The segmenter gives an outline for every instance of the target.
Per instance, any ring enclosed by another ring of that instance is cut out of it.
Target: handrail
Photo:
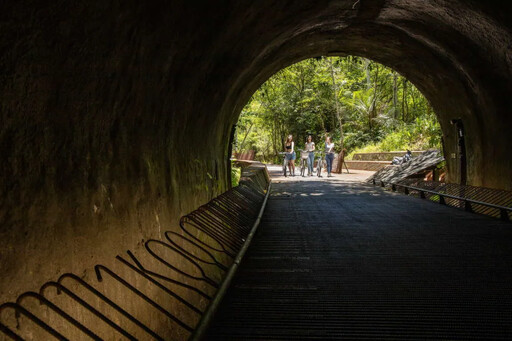
[[[94,265],[95,275],[91,280],[103,283],[101,289],[97,289],[80,277],[71,273],[62,274],[57,281],[49,281],[42,285],[38,292],[27,292],[20,295],[15,303],[0,304],[0,313],[5,309],[14,310],[15,317],[22,315],[32,321],[26,328],[41,328],[59,340],[68,340],[62,333],[73,335],[77,333],[85,334],[92,339],[101,339],[94,331],[111,331],[131,340],[147,337],[162,341],[167,336],[158,334],[153,329],[154,323],[146,324],[147,315],[141,314],[124,305],[130,301],[121,299],[123,295],[114,300],[108,296],[113,293],[108,288],[113,285],[120,286],[143,301],[160,313],[162,317],[177,327],[163,329],[184,337],[194,334],[196,317],[201,317],[198,326],[203,333],[232,279],[261,219],[270,191],[270,180],[266,168],[252,165],[243,170],[239,185],[218,196],[180,219],[178,231],[164,231],[161,240],[149,238],[141,243],[142,247],[136,252],[127,251],[127,258],[116,256],[117,261],[111,268],[101,264]],[[54,318],[44,321],[37,316],[43,313],[38,306],[24,307],[19,304],[25,297],[32,297],[58,315],[68,323],[56,329],[52,327]],[[0,335],[15,340],[24,340],[15,330],[26,324],[21,320],[14,326],[14,321],[4,322],[0,314]],[[88,325],[82,319],[70,314],[72,310],[93,315],[102,322],[100,326]],[[50,287],[56,289],[57,296],[63,294],[67,296],[66,305],[54,304],[54,291],[48,292]],[[161,292],[173,297],[172,306],[162,305],[168,296],[162,299]],[[61,284],[66,278],[71,281],[68,286]],[[106,273],[111,280],[104,282],[103,278]],[[187,294],[177,294],[185,289]]]
[[[116,280],[119,283],[149,304],[165,315],[187,331],[191,331],[194,329],[182,321],[172,313],[167,310],[159,304],[150,298],[132,285],[113,271],[107,267],[103,265],[97,265],[94,267],[96,275],[98,281],[101,282],[103,281],[102,271],[106,273]]]
[[[237,256],[232,266],[229,270],[216,295],[203,315],[194,332],[189,339],[191,341],[199,341],[203,339],[208,328],[212,321],[215,314],[227,291],[249,246],[255,234],[260,222],[269,196],[271,187],[271,183],[270,181],[265,198],[256,221],[252,226],[251,231],[244,244]]]
[[[465,203],[465,210],[469,212],[473,211],[471,204],[480,205],[496,209],[500,211],[500,218],[505,221],[509,221],[510,220],[508,212],[512,212],[512,207],[507,207],[490,203],[463,197],[453,195],[433,190],[425,189],[414,186],[398,183],[390,182],[386,184],[391,186],[393,191],[396,191],[396,187],[401,187],[409,190],[418,191],[421,198],[425,198],[424,193],[428,193],[440,196],[440,204],[446,205],[445,198],[447,198],[461,201]],[[385,187],[386,183],[381,180],[381,187]],[[375,179],[372,180],[373,184],[376,185]],[[405,194],[407,195],[409,194],[406,189]]]

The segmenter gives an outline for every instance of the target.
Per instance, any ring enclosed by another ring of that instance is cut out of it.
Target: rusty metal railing
[[[270,190],[270,179],[264,165],[253,165],[243,170],[240,184],[180,219],[180,232],[168,231],[163,234],[165,240],[149,239],[143,245],[145,262],[128,250],[126,259],[118,254],[116,259],[121,268],[112,269],[100,263],[94,267],[97,282],[103,282],[106,277],[117,286],[123,288],[151,306],[164,318],[172,322],[175,327],[183,329],[181,335],[192,335],[197,326],[186,322],[155,298],[142,291],[140,286],[151,285],[175,300],[191,315],[197,317],[199,329],[203,331],[233,276],[261,218]],[[70,334],[102,341],[101,336],[71,311],[85,310],[103,323],[103,331],[107,328],[119,338],[131,340],[146,339],[166,340],[166,337],[124,307],[124,303],[109,296],[108,290],[99,290],[75,274],[65,273],[55,281],[45,283],[38,292],[25,292],[16,301],[0,304],[0,334],[12,340],[30,339],[30,335],[42,335],[60,340],[69,340]],[[180,288],[210,302],[204,309],[169,286]],[[65,308],[52,301],[48,293],[51,287],[56,293],[53,298],[64,295],[71,300]],[[155,263],[182,278],[173,278],[160,270],[153,268]],[[206,266],[215,268],[216,275],[224,273],[223,280],[216,279],[206,270]],[[53,318],[49,318],[39,306],[44,306],[46,310],[51,310]],[[119,323],[123,319],[130,322],[131,328]],[[29,306],[25,303],[30,300],[39,304]],[[193,338],[198,337],[202,332],[195,332]],[[110,315],[105,312],[105,307],[110,308]],[[163,255],[162,250],[167,253],[167,257]],[[132,330],[137,330],[137,337]]]
[[[390,182],[376,181],[373,179],[372,184],[388,188],[394,192],[398,191],[408,195],[415,196],[445,205],[463,209],[469,212],[476,213],[493,217],[506,221],[510,221],[512,214],[512,192],[508,191],[467,185],[463,185],[430,181],[426,181],[415,179],[406,179],[399,182]]]

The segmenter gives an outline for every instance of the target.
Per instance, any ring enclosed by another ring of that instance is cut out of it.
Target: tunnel
[[[419,88],[437,112],[443,133],[443,145],[450,182],[460,182],[457,172],[457,129],[451,122],[458,120],[464,124],[468,184],[512,191],[512,141],[509,130],[512,125],[512,62],[511,5],[508,1],[336,0],[272,1],[153,1],[145,3],[111,1],[38,3],[23,0],[6,2],[1,6],[2,29],[0,67],[1,72],[0,177],[0,236],[1,298],[4,302],[65,272],[83,273],[83,279],[92,276],[90,269],[97,263],[111,264],[115,256],[129,248],[139,248],[148,238],[159,238],[163,230],[175,228],[180,217],[229,189],[229,146],[231,132],[244,105],[263,82],[281,69],[310,57],[355,55],[371,59],[397,70]]]

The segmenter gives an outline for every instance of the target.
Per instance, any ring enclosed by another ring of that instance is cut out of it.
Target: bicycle
[[[292,176],[292,171],[288,166],[288,162],[289,162],[286,157],[287,155],[292,153],[284,152],[278,152],[279,155],[283,155],[283,173],[286,178],[287,176],[287,169],[288,167],[289,175]]]
[[[314,153],[318,156],[317,161],[317,175],[318,177],[322,177],[321,172],[324,165],[323,163],[324,161],[324,152],[316,152],[318,153]]]
[[[302,177],[305,177],[305,173],[308,166],[309,151],[307,151],[299,149],[299,150],[301,153],[300,171]]]

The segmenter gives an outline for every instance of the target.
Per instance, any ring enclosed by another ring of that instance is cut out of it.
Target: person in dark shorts
[[[292,176],[296,175],[295,174],[295,168],[294,163],[296,156],[294,149],[293,135],[288,135],[288,136],[285,142],[285,151],[286,159],[288,162],[288,166],[289,168],[292,172]]]

